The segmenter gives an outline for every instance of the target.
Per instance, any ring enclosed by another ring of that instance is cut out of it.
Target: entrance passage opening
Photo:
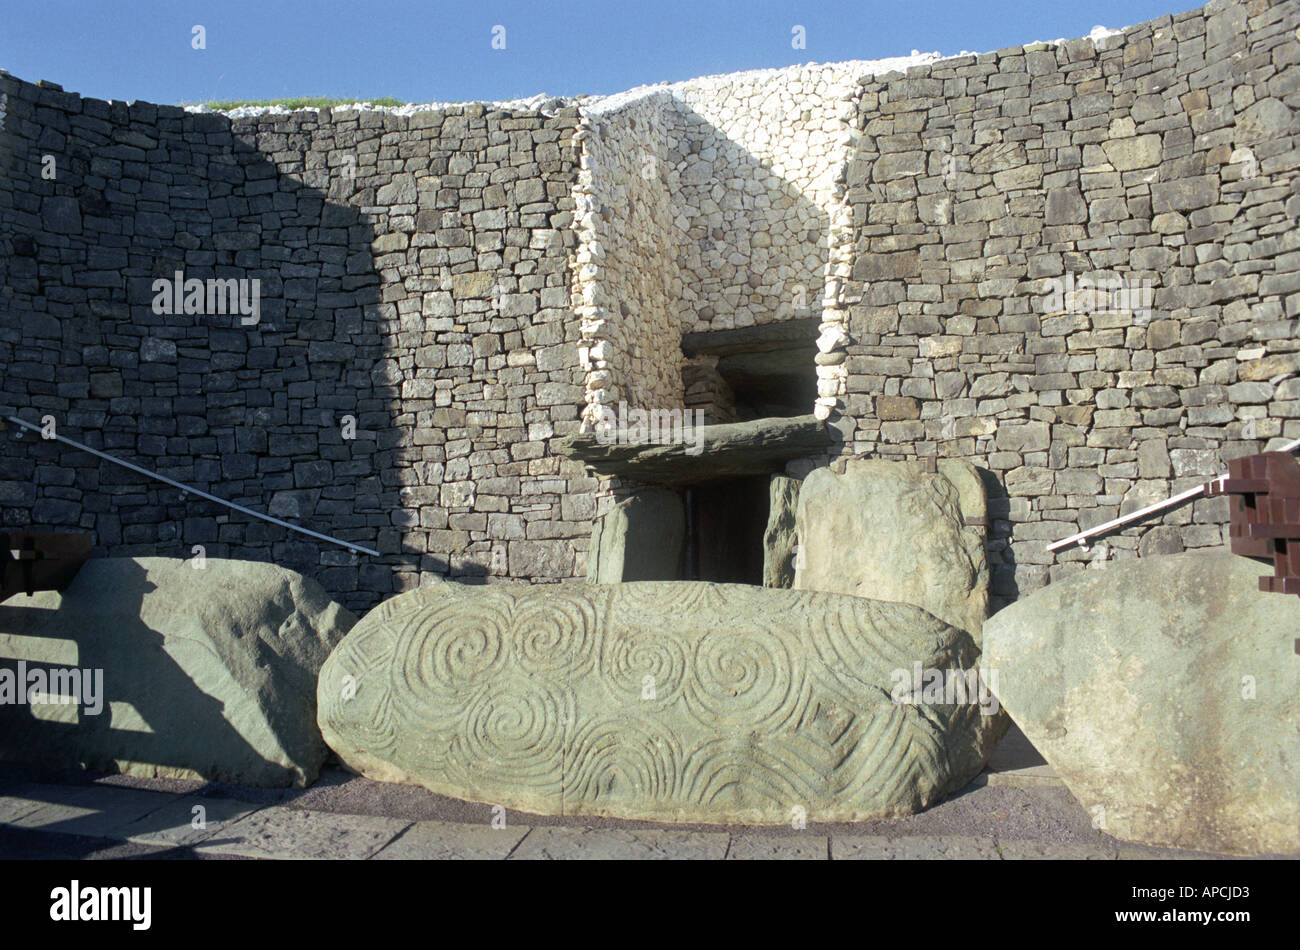
[[[582,461],[598,475],[618,477],[622,483],[615,505],[593,523],[587,578],[602,583],[648,580],[689,580],[762,586],[768,561],[776,563],[787,554],[769,548],[767,537],[773,493],[786,491],[772,481],[791,461],[825,453],[830,434],[826,424],[812,413],[817,399],[817,318],[685,335],[680,339],[685,413],[693,432],[682,444],[601,438],[595,431],[574,433],[555,443],[557,454]]]
[[[762,585],[764,559],[764,536],[769,510],[769,475],[755,475],[686,486],[683,493],[686,522],[685,541],[684,580]]]
[[[810,412],[816,400],[816,339],[819,321],[815,318],[682,335],[685,407],[702,411],[707,424],[720,424],[800,417]],[[764,538],[770,507],[770,471],[711,480],[684,485],[685,534],[684,579],[759,585],[763,584]]]
[[[806,319],[727,330],[686,334],[682,336],[683,376],[686,408],[703,410],[707,423],[743,422],[765,418],[790,418],[810,413],[816,399],[816,353],[817,319]]]

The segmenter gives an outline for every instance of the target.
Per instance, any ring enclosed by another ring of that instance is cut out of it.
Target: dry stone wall
[[[53,442],[6,435],[0,498],[3,525],[95,530],[102,553],[261,557],[310,575],[354,609],[433,577],[551,580],[584,575],[590,526],[620,487],[554,455],[550,444],[607,404],[662,410],[698,404],[725,419],[730,395],[706,356],[684,370],[679,335],[819,315],[816,411],[835,433],[831,452],[790,464],[791,475],[850,456],[963,458],[985,470],[990,499],[989,557],[994,607],[1090,562],[1222,544],[1224,499],[1204,500],[1113,536],[1090,551],[1046,552],[1046,543],[1206,480],[1233,458],[1299,437],[1300,181],[1300,5],[1275,0],[1216,0],[1202,9],[1092,36],[910,65],[878,60],[736,74],[528,108],[473,104],[406,114],[345,110],[231,118],[142,103],[104,103],[0,75],[0,364],[0,407],[36,422],[48,414],[62,433],[240,503],[382,551],[366,558],[212,506]],[[151,283],[180,271],[187,277],[260,282],[260,317],[154,312]]]
[[[574,273],[573,306],[580,318],[586,366],[585,418],[595,422],[602,406],[612,410],[621,399],[638,408],[674,407],[683,404],[681,366],[671,356],[679,347],[683,288],[678,270],[673,266],[673,224],[677,211],[669,190],[664,93],[637,98],[612,108],[584,110],[578,137],[584,151],[575,192],[575,223],[579,242]]]
[[[931,64],[863,81],[859,103],[859,137],[848,172],[854,246],[853,274],[842,289],[850,323],[844,414],[835,422],[846,454],[961,457],[991,471],[993,589],[1003,602],[1098,559],[1219,546],[1226,530],[1227,499],[1204,500],[1117,535],[1092,549],[1047,553],[1045,544],[1200,483],[1226,470],[1226,460],[1300,437],[1300,344],[1295,329],[1300,310],[1300,126],[1300,4],[1220,2],[1097,38],[1028,46]],[[1084,282],[1110,282],[1099,295]]]
[[[584,104],[583,165],[577,196],[581,243],[575,280],[575,305],[592,328],[585,332],[599,358],[587,369],[587,418],[594,422],[600,407],[625,398],[632,407],[679,408],[685,399],[680,365],[663,357],[665,345],[674,353],[679,333],[729,329],[813,316],[827,309],[832,323],[843,325],[837,297],[822,298],[829,278],[849,276],[845,174],[853,138],[859,79],[900,61],[882,59],[721,75],[634,90]],[[837,381],[843,373],[828,365],[808,371]],[[841,380],[825,389],[830,397],[844,392]]]
[[[51,416],[59,433],[238,503],[380,551],[381,557],[362,556],[241,515],[31,433],[6,435],[0,490],[4,526],[91,529],[101,552],[120,555],[222,556],[271,560],[314,577],[350,606],[362,608],[425,577],[558,578],[582,575],[595,484],[578,465],[547,455],[547,441],[575,427],[582,382],[576,318],[569,304],[577,110],[491,111],[475,104],[409,116],[330,110],[235,119],[146,104],[108,103],[5,77],[0,77],[5,119],[0,215],[0,357],[4,410],[35,422]],[[232,314],[155,313],[153,280],[175,276],[260,281],[259,321]]]
[[[837,64],[707,78],[672,87],[678,107],[672,112],[672,170],[679,207],[678,265],[684,274],[683,332],[727,329],[815,315],[819,309],[827,262],[828,209],[852,130],[856,82],[865,67],[853,64]]]

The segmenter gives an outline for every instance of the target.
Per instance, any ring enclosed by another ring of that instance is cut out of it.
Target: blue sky
[[[1096,24],[1116,28],[1200,5],[1188,0],[965,0],[828,0],[824,2],[733,2],[721,0],[641,0],[637,2],[440,2],[404,0],[323,0],[319,2],[188,0],[4,0],[0,5],[0,67],[26,80],[49,79],[72,91],[98,98],[171,103],[313,95],[368,98],[390,96],[409,101],[450,101],[616,92],[636,85],[746,69],[904,55],[915,49],[953,54],[963,49],[985,51],[1038,40],[1086,35]],[[191,48],[193,26],[206,28],[206,50]],[[791,48],[792,27],[805,27],[806,49]],[[505,50],[491,48],[495,25],[505,26]]]

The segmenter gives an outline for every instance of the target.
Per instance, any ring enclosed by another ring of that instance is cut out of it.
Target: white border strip
[[[278,525],[293,531],[374,556],[380,556],[379,552],[362,546],[331,537],[225,500],[198,489],[100,451],[56,433],[54,439],[118,465],[229,508]],[[41,427],[14,416],[8,416],[8,421],[41,434]]]

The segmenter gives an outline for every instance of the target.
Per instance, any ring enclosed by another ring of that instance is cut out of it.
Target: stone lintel
[[[720,479],[783,471],[786,461],[814,454],[824,449],[829,439],[828,426],[811,415],[793,417],[763,418],[745,422],[703,426],[688,431],[681,444],[626,443],[614,439],[604,442],[593,432],[576,434],[559,441],[556,449],[561,455],[582,461],[601,475],[613,475],[648,483],[682,485]]]

